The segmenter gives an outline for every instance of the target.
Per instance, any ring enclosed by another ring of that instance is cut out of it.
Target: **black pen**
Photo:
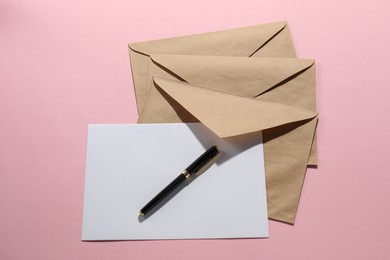
[[[143,216],[151,210],[166,197],[173,191],[188,178],[193,174],[197,172],[202,168],[216,156],[219,152],[216,146],[212,146],[207,150],[189,166],[167,186],[161,191],[149,202],[139,211],[140,215]]]

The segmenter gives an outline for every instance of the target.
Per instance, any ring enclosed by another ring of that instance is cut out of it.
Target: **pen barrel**
[[[215,157],[219,152],[216,146],[212,146],[207,150],[197,159],[189,166],[186,169],[186,171],[190,174],[196,173]]]
[[[186,176],[183,174],[181,174],[178,176],[169,184],[161,191],[148,203],[140,210],[140,213],[145,215],[146,214],[158,204],[163,200],[174,190],[179,186],[186,180]]]

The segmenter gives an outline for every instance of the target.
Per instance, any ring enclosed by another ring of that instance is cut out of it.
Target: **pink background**
[[[388,164],[390,156],[390,89],[388,80],[390,64],[390,2],[386,0],[356,1],[338,1],[331,5],[330,1],[289,0],[189,1],[132,1],[2,0],[0,4],[0,208],[0,259],[267,259],[390,259],[390,249],[388,236],[390,232],[390,173]],[[126,43],[224,29],[275,21],[288,20],[298,56],[304,58],[317,58],[317,92],[320,121],[318,130],[319,168],[308,172],[295,226],[270,221],[271,239],[156,241],[81,242],[81,229],[87,130],[87,123],[134,123],[137,117]]]

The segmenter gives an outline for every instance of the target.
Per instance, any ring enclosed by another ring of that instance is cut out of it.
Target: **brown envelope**
[[[181,55],[151,55],[147,83],[148,95],[142,108],[138,122],[143,123],[172,122],[195,122],[200,121],[221,137],[226,137],[250,133],[263,130],[268,205],[270,218],[290,223],[294,222],[300,195],[315,131],[317,121],[315,109],[315,77],[314,60],[309,60],[274,58],[262,58],[228,57]],[[157,76],[167,79],[156,78],[152,78]],[[189,82],[184,83],[177,80]]]
[[[146,89],[149,58],[149,54],[174,54],[197,55],[231,56],[258,57],[296,57],[290,34],[286,22],[279,22],[222,31],[180,37],[129,44],[129,52],[130,56],[138,110],[142,109],[146,95]]]

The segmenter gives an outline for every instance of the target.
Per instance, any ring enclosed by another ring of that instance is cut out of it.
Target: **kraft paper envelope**
[[[264,143],[269,217],[278,220],[290,223],[294,222],[302,186],[312,145],[317,121],[315,109],[315,73],[313,60],[274,58],[219,57],[213,56],[173,55],[151,55],[152,60],[149,66],[148,79],[148,96],[141,111],[138,122],[143,123],[170,122],[196,122],[200,121],[221,137],[226,137],[238,135],[264,130]],[[171,80],[155,78],[156,76],[170,79]],[[177,82],[178,79],[189,83]]]
[[[201,34],[165,39],[143,42],[129,44],[129,51],[137,101],[137,106],[140,113],[145,100],[148,68],[149,64],[149,54],[173,54],[196,55],[236,56],[257,57],[296,57],[294,48],[286,21],[228,30]]]

